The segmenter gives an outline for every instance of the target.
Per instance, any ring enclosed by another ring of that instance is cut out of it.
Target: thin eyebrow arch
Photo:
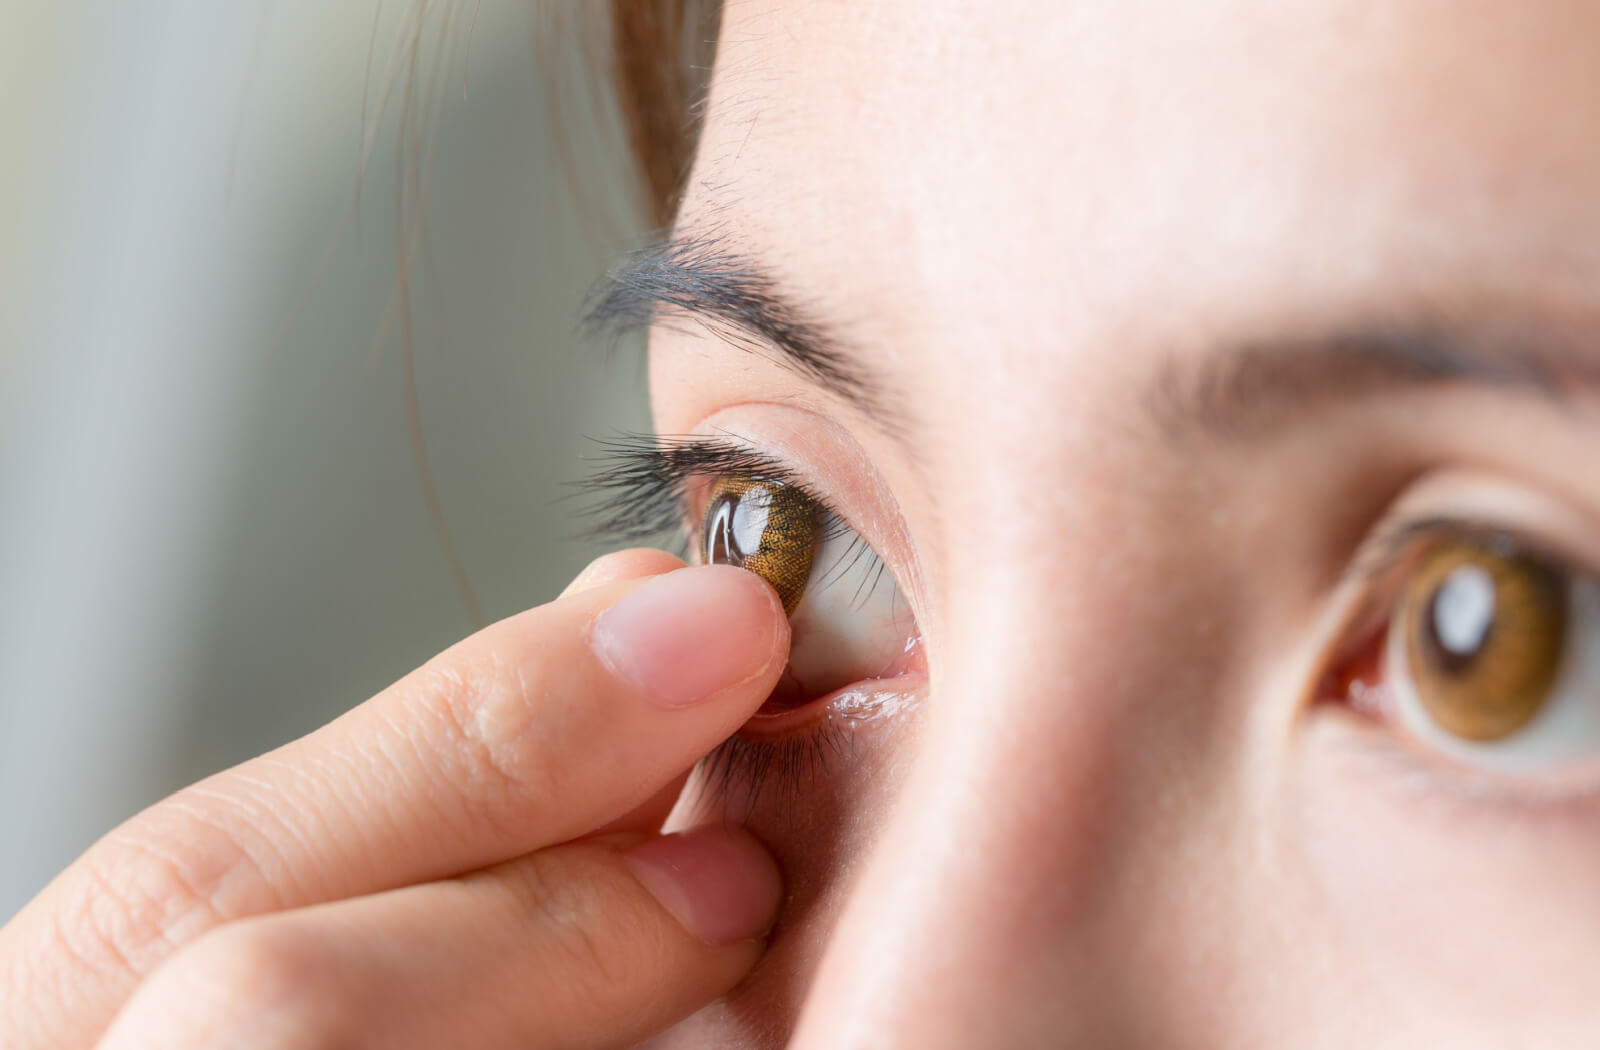
[[[1291,426],[1312,410],[1445,385],[1484,387],[1537,396],[1569,409],[1578,394],[1600,395],[1600,326],[1583,319],[1548,325],[1526,315],[1439,312],[1435,309],[1357,324],[1327,332],[1243,340],[1209,340],[1202,354],[1169,358],[1146,390],[1145,407],[1158,429],[1177,442],[1211,439],[1257,440]],[[860,355],[785,295],[771,273],[717,235],[671,236],[628,256],[589,291],[582,323],[592,330],[619,333],[658,324],[675,313],[694,318],[729,344],[770,359],[849,404],[892,433],[898,417],[885,394],[885,383]]]
[[[1411,389],[1457,385],[1489,388],[1536,396],[1562,408],[1571,408],[1579,394],[1600,394],[1600,339],[1572,326],[1543,327],[1525,322],[1465,318],[1369,324],[1315,336],[1245,342],[1210,353],[1197,365],[1181,359],[1170,360],[1153,386],[1149,412],[1160,429],[1175,439],[1209,438],[1258,439],[1287,427],[1314,409],[1400,393]]]
[[[849,347],[783,293],[773,275],[754,260],[734,250],[721,237],[682,235],[665,239],[628,256],[589,291],[582,324],[589,330],[619,334],[661,323],[664,315],[681,314],[701,321],[707,329],[735,347],[767,357],[851,405],[870,419],[883,421],[890,413],[880,380]]]

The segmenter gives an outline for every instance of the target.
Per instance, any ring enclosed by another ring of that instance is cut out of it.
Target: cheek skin
[[[1449,780],[1452,774],[1430,771],[1394,746],[1373,738],[1376,731],[1335,710],[1308,718],[1302,742],[1303,764],[1292,792],[1299,849],[1316,880],[1321,897],[1374,976],[1376,987],[1389,990],[1399,1012],[1454,1027],[1441,1045],[1476,1046],[1509,1017],[1520,1018],[1519,1045],[1547,1047],[1592,1046],[1600,980],[1592,963],[1600,909],[1593,873],[1600,869],[1600,840],[1592,830],[1600,811],[1600,798],[1553,809],[1541,803],[1522,811],[1471,794]]]
[[[751,1045],[771,1045],[774,1034],[792,1031],[828,939],[855,882],[859,864],[867,856],[903,784],[906,767],[915,751],[925,691],[925,678],[909,693],[883,689],[870,710],[846,715],[835,738],[840,754],[827,751],[790,782],[770,772],[755,793],[747,782],[721,788],[708,782],[703,768],[696,771],[664,828],[667,832],[724,820],[742,824],[771,848],[784,875],[786,895],[766,953],[750,976],[737,989],[647,1045],[657,1049],[727,1045],[732,1031],[740,1032]],[[795,742],[811,731],[801,728],[789,733]]]

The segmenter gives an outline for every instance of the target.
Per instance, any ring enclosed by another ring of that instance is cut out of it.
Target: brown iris
[[[773,482],[723,478],[715,484],[708,499],[703,526],[703,558],[709,564],[729,564],[750,570],[765,579],[779,595],[787,614],[793,614],[804,593],[823,536],[822,511],[814,501],[794,487]]]
[[[1435,725],[1464,740],[1484,742],[1502,739],[1523,727],[1541,710],[1561,668],[1567,617],[1567,590],[1564,576],[1555,568],[1504,543],[1454,541],[1434,551],[1407,583],[1400,618],[1407,668],[1422,706]]]

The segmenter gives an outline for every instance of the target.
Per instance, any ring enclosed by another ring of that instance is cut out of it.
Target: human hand
[[[694,762],[735,730],[766,698],[786,663],[789,630],[778,597],[755,575],[728,567],[689,567],[659,551],[626,551],[599,559],[558,599],[482,630],[315,733],[174,794],[107,834],[0,930],[0,1042],[7,1050],[238,1047],[601,1047],[633,1044],[729,990],[757,959],[782,892],[774,861],[747,833],[717,826],[664,837],[656,834]]]

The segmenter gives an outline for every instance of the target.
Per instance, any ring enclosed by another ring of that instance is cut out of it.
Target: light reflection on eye
[[[790,664],[763,712],[772,713],[797,708],[854,682],[900,674],[915,656],[916,625],[894,579],[878,555],[830,511],[796,486],[758,479],[723,478],[714,481],[706,504],[699,547],[706,563],[738,565],[760,575],[774,587],[790,616],[792,633]]]
[[[1389,718],[1420,745],[1467,767],[1533,774],[1600,754],[1600,581],[1528,551],[1503,533],[1453,538],[1434,547],[1406,575],[1386,627],[1365,657],[1344,674],[1346,696],[1357,706]]]

